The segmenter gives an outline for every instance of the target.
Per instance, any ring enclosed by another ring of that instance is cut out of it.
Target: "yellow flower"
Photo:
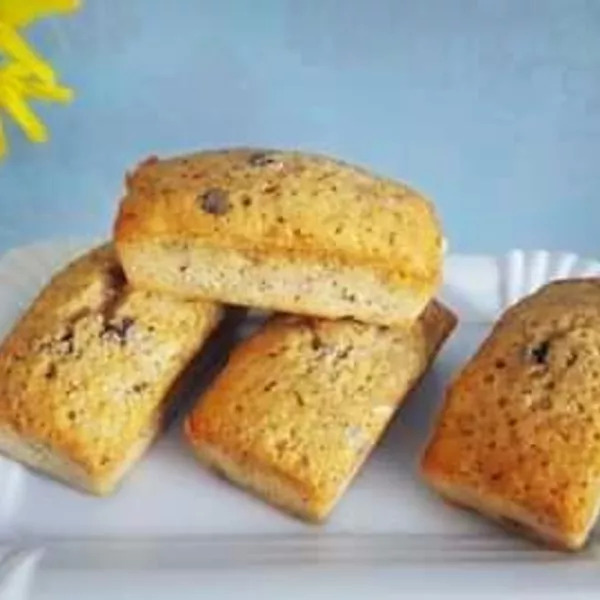
[[[0,0],[0,20],[14,27],[21,27],[26,26],[36,19],[56,14],[71,12],[79,8],[80,4],[79,0]]]
[[[16,29],[25,26],[34,20],[53,14],[70,12],[79,7],[79,0],[0,0],[0,108],[18,123],[31,141],[39,143],[46,141],[48,137],[46,128],[27,104],[27,100],[32,99],[61,102],[69,102],[73,95],[71,90],[58,84],[56,76],[51,66],[33,50]],[[6,139],[0,117],[0,159],[6,152]]]

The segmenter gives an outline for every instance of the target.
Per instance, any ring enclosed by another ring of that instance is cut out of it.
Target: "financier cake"
[[[221,309],[214,303],[173,298],[159,293],[133,290],[127,284],[111,246],[103,246],[79,258],[52,279],[0,347],[0,452],[76,487],[97,494],[109,493],[131,465],[141,456],[158,432],[169,402],[169,389],[180,373],[200,348],[219,320]]]
[[[442,234],[431,203],[404,184],[370,174],[364,170],[327,157],[297,152],[248,149],[234,149],[205,152],[167,159],[151,158],[139,165],[127,179],[125,193],[115,225],[115,243],[128,279],[138,288],[164,291],[188,298],[205,298],[227,303],[330,318],[351,317],[360,321],[384,325],[406,324],[417,318],[437,291],[441,279],[442,259]]]
[[[600,503],[600,279],[563,281],[550,284],[507,311],[474,357],[451,384],[439,421],[422,462],[424,476],[443,496],[457,503],[477,510],[505,524],[565,549],[578,549],[584,544],[596,519]]]
[[[328,515],[376,443],[399,406],[424,373],[455,324],[455,316],[435,300],[410,327],[401,329],[362,324],[350,320],[330,321],[294,316],[276,316],[254,335],[235,349],[228,364],[188,417],[185,424],[186,434],[200,460],[270,502],[308,520],[320,521]]]

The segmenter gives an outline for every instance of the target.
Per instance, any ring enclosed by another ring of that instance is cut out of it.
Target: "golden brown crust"
[[[498,518],[516,521],[546,540],[567,548],[578,548],[583,544],[596,517],[600,498],[600,346],[600,280],[570,280],[551,284],[513,307],[503,316],[476,355],[465,367],[449,388],[437,428],[423,458],[424,476],[446,496]]]
[[[35,446],[39,455],[52,453],[71,463],[89,479],[83,484],[93,491],[104,490],[103,482],[113,480],[113,474],[121,471],[123,464],[135,458],[135,447],[142,448],[160,427],[165,397],[171,385],[219,320],[220,310],[214,303],[186,302],[155,293],[136,291],[128,287],[111,246],[104,246],[80,258],[52,279],[0,347],[0,429],[7,432],[1,444],[5,451],[34,456],[26,450]],[[17,448],[14,436],[23,440],[23,447]],[[42,461],[37,468],[50,470],[50,466]]]
[[[163,252],[186,249],[193,262],[200,262],[200,252],[207,263],[224,262],[226,271],[232,271],[242,258],[248,263],[242,270],[253,264],[268,264],[267,284],[281,276],[277,267],[320,268],[347,273],[351,280],[347,296],[358,295],[370,284],[375,288],[371,298],[356,298],[355,303],[366,305],[384,292],[412,295],[415,299],[404,316],[390,315],[382,325],[416,317],[435,293],[440,282],[442,253],[442,239],[439,224],[430,203],[405,185],[372,175],[360,169],[323,156],[268,150],[234,149],[201,153],[165,160],[151,159],[141,164],[128,179],[126,192],[115,226],[115,240],[125,269],[132,281],[140,286],[198,295],[230,302],[240,302],[239,292],[232,291],[223,283],[190,281],[189,264],[180,264],[181,271],[170,275],[162,267],[149,274],[139,264],[139,254],[148,252],[148,260],[153,260],[147,246],[159,246]],[[304,302],[295,307],[289,298],[275,299],[264,293],[264,307],[310,313],[328,317],[353,315],[360,319],[360,307],[356,315],[345,306],[332,310],[323,309],[323,301],[313,302],[309,275],[302,291]],[[242,303],[257,303],[253,297]],[[358,270],[360,280],[351,278]]]
[[[270,501],[310,520],[320,520],[326,516],[373,447],[401,402],[426,369],[455,324],[455,317],[444,307],[434,301],[412,328],[389,329],[346,321],[328,321],[299,317],[276,317],[235,350],[228,365],[187,418],[186,435],[201,457],[239,483],[252,489]]]

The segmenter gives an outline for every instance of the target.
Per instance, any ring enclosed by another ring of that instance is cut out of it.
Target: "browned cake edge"
[[[427,463],[423,462],[422,475],[429,485],[446,500],[460,508],[472,510],[489,518],[510,531],[518,533],[537,543],[543,542],[552,548],[560,550],[575,551],[581,549],[585,544],[590,531],[594,525],[594,520],[590,524],[588,530],[578,535],[568,535],[542,523],[530,512],[498,495],[486,494],[485,496],[466,486],[459,485],[428,469]],[[597,513],[600,508],[599,502]]]
[[[0,427],[0,453],[11,459],[23,464],[41,474],[46,475],[68,484],[81,491],[100,496],[106,496],[113,492],[115,488],[123,477],[137,461],[141,458],[152,443],[161,429],[158,423],[154,426],[149,428],[129,450],[128,454],[118,467],[110,472],[107,476],[95,477],[59,451],[39,442],[21,435],[8,426]]]

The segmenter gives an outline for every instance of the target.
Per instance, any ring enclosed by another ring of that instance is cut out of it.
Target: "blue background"
[[[88,0],[85,9],[73,17],[45,21],[32,28],[30,36],[59,68],[64,81],[77,89],[77,101],[69,107],[44,106],[39,109],[51,128],[52,141],[45,146],[30,145],[11,127],[11,155],[0,167],[0,250],[41,237],[107,233],[121,191],[124,171],[148,153],[169,154],[196,148],[241,144],[294,147],[330,153],[412,183],[437,201],[453,251],[504,251],[513,247],[567,249],[591,256],[600,256],[600,1],[561,0]]]

